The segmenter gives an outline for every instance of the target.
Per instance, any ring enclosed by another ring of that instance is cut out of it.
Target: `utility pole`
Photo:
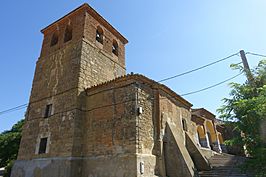
[[[240,54],[244,68],[244,72],[245,72],[249,83],[252,84],[254,83],[254,79],[249,67],[248,63],[244,50],[240,50]]]
[[[252,87],[253,85],[253,77],[249,67],[248,63],[244,50],[240,50],[240,54],[244,68],[244,71],[247,77],[248,82]],[[244,144],[243,149],[244,147],[244,152],[246,157],[250,157],[250,153],[247,150],[247,144]],[[245,133],[244,135],[243,131],[241,131],[241,136],[242,138],[245,137]]]

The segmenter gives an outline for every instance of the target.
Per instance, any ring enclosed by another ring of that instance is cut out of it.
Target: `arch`
[[[221,133],[219,132],[218,131],[218,136],[219,144],[220,152],[227,152],[227,149],[225,143],[224,145],[224,140]]]
[[[116,40],[113,40],[112,49],[112,53],[116,55],[117,57],[118,55],[118,44]]]
[[[224,141],[222,136],[221,133],[218,133],[218,137],[219,141],[220,144],[224,144]]]
[[[58,39],[59,35],[58,31],[55,31],[52,36],[50,46],[53,46],[57,44],[58,43]]]
[[[67,25],[65,30],[64,37],[64,42],[67,42],[71,40],[72,38],[72,26],[71,25]]]
[[[200,147],[208,147],[208,144],[206,139],[205,132],[202,126],[197,126],[197,132],[199,144],[202,146]]]
[[[215,132],[212,122],[208,121],[206,121],[207,138],[208,138],[211,149],[214,150],[214,144],[217,143],[216,133]]]
[[[103,30],[99,25],[96,30],[96,41],[97,41],[102,44],[103,44]]]
[[[197,132],[199,136],[200,140],[201,139],[205,138],[205,134],[204,130],[202,126],[197,126]]]

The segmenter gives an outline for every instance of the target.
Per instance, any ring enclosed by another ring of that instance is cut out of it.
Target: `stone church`
[[[211,169],[208,160],[212,155],[226,150],[223,145],[222,128],[218,125],[214,115],[205,109],[192,109],[192,104],[164,85],[139,74],[126,74],[125,57],[125,46],[129,41],[91,7],[87,3],[79,7],[40,31],[44,36],[40,56],[37,61],[28,108],[26,114],[26,121],[23,129],[18,158],[12,169],[12,177],[142,177],[160,176],[183,177],[197,176],[198,171]]]

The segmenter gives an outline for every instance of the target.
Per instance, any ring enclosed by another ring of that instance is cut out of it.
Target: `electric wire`
[[[254,53],[252,52],[246,52],[247,55],[250,55],[248,54],[261,57],[265,57],[266,59],[266,55]]]
[[[223,81],[208,87],[195,91],[186,93],[184,94],[179,95],[181,96],[185,96],[201,92],[215,87],[220,85],[233,79],[241,75],[244,72],[240,73],[234,76]],[[19,106],[3,111],[0,112],[0,115],[12,112],[23,109],[27,107],[27,104],[24,104]]]
[[[20,105],[16,107],[5,110],[0,112],[0,115],[11,112],[19,110],[26,108],[29,103],[25,103],[25,104]],[[75,88],[71,88],[59,93],[55,94],[51,96],[45,97],[35,101],[29,102],[31,103],[35,103],[41,101],[45,99],[50,98],[53,96],[58,96],[56,95],[62,94],[68,91],[78,88],[79,87],[73,87]]]
[[[27,107],[27,104],[24,104],[17,106],[13,108],[8,109],[0,112],[0,115],[12,112],[23,109]]]
[[[163,82],[169,80],[185,75],[199,70],[215,64],[221,62],[230,58],[239,54],[239,52],[235,53],[226,57],[213,62],[202,66],[188,71],[181,73],[177,75],[173,76],[157,81],[158,82]]]
[[[240,55],[239,54],[238,52],[233,54],[218,60],[202,66],[185,72],[181,73],[177,75],[172,76],[158,81],[156,82],[163,82],[169,80],[185,75],[199,70],[210,66],[223,61],[228,59],[234,56]],[[184,96],[200,92],[214,87],[222,84],[236,77],[241,74],[239,74],[235,76],[219,83],[206,88],[184,94],[180,95],[183,96]],[[28,103],[24,104],[23,104],[0,112],[0,116],[1,115],[12,112],[23,109],[27,107]],[[247,54],[255,55],[259,55],[260,54],[250,53],[252,52],[247,52]],[[263,56],[262,54],[261,56]]]
[[[241,75],[242,74],[244,73],[242,72],[234,76],[223,81],[208,87],[195,91],[186,93],[184,94],[179,95],[181,96],[185,96],[193,94],[207,90],[220,85],[233,79]]]

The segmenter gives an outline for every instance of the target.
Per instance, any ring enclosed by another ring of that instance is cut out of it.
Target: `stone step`
[[[219,172],[217,171],[204,171],[198,174],[228,174],[228,171]],[[246,175],[240,172],[230,172],[230,174],[235,174],[242,175]]]
[[[239,165],[245,161],[245,158],[227,154],[222,154],[220,155],[215,155],[209,159],[210,165],[211,163],[212,169],[209,171],[200,171],[199,174],[200,177],[248,177],[248,175],[246,174],[241,173],[241,171],[238,167],[238,165]]]
[[[240,174],[242,173],[237,174],[233,174],[223,173],[205,173],[201,174],[198,175],[202,176],[211,175],[219,176],[228,175],[241,176],[248,176],[245,174]]]
[[[222,174],[217,175],[213,174],[208,174],[210,175],[200,175],[200,177],[249,177],[246,175],[220,175]]]

